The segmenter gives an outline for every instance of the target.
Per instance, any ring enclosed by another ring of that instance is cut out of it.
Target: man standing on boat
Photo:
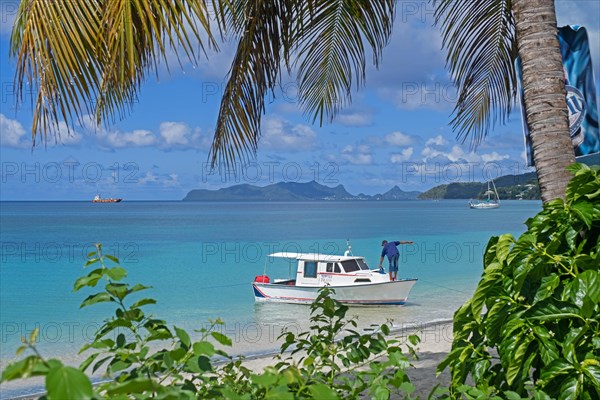
[[[403,244],[413,244],[413,241],[395,241],[389,242],[386,240],[382,240],[382,246],[383,248],[380,260],[379,267],[381,270],[384,257],[387,255],[389,262],[389,275],[391,281],[395,281],[397,278],[398,267],[399,251],[397,248],[398,245]]]

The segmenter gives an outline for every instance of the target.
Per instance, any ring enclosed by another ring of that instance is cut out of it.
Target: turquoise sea
[[[302,305],[255,304],[250,282],[265,270],[269,276],[287,276],[289,267],[268,261],[267,254],[278,251],[344,253],[349,238],[354,255],[363,255],[372,269],[377,266],[383,240],[413,240],[414,244],[401,247],[399,276],[419,278],[405,307],[354,307],[349,313],[357,316],[362,326],[392,319],[397,326],[448,320],[473,291],[482,270],[482,255],[489,237],[503,233],[518,234],[525,230],[524,221],[541,210],[541,201],[505,201],[498,210],[470,210],[464,200],[448,201],[249,203],[125,202],[114,204],[95,204],[88,202],[0,202],[1,265],[0,274],[0,312],[1,334],[0,368],[13,358],[22,337],[38,326],[41,332],[38,347],[44,355],[61,357],[67,360],[91,337],[101,321],[113,312],[110,306],[95,306],[81,310],[78,305],[88,293],[72,292],[73,280],[87,272],[82,267],[95,242],[103,243],[105,252],[117,256],[129,273],[128,282],[154,286],[147,294],[159,301],[148,310],[175,325],[192,330],[205,326],[208,320],[219,317],[225,321],[222,331],[234,339],[233,353],[255,354],[278,348],[276,337],[282,328],[299,329],[307,325],[308,307]]]

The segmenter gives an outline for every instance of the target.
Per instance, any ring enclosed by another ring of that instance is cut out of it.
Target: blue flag
[[[585,28],[575,25],[558,28],[558,35],[563,62],[565,77],[566,100],[569,114],[570,134],[576,157],[580,159],[593,154],[600,155],[600,133],[598,119],[598,104],[592,66],[587,32]],[[532,150],[524,109],[523,98],[523,91],[521,86],[521,97],[528,166],[534,166]],[[517,62],[517,69],[519,77],[521,83],[521,74],[520,62]]]

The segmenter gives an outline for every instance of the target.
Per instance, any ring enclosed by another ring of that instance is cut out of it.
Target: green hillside
[[[527,200],[540,199],[540,192],[535,173],[534,172],[518,175],[508,175],[500,177],[494,180],[500,199],[523,199]],[[458,182],[447,184],[439,185],[421,194],[418,198],[427,200],[448,199],[468,199],[481,198],[487,189],[487,182],[470,182],[466,183]]]

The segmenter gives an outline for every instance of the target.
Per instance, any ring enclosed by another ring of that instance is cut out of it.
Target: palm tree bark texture
[[[557,27],[554,0],[512,0],[512,7],[515,18],[517,45],[522,67],[522,83],[524,91],[524,98],[526,121],[530,134],[534,159],[543,200],[547,202],[556,198],[564,198],[566,186],[571,175],[565,168],[576,161],[569,133],[569,122],[566,101],[565,83],[562,60],[557,35]]]

